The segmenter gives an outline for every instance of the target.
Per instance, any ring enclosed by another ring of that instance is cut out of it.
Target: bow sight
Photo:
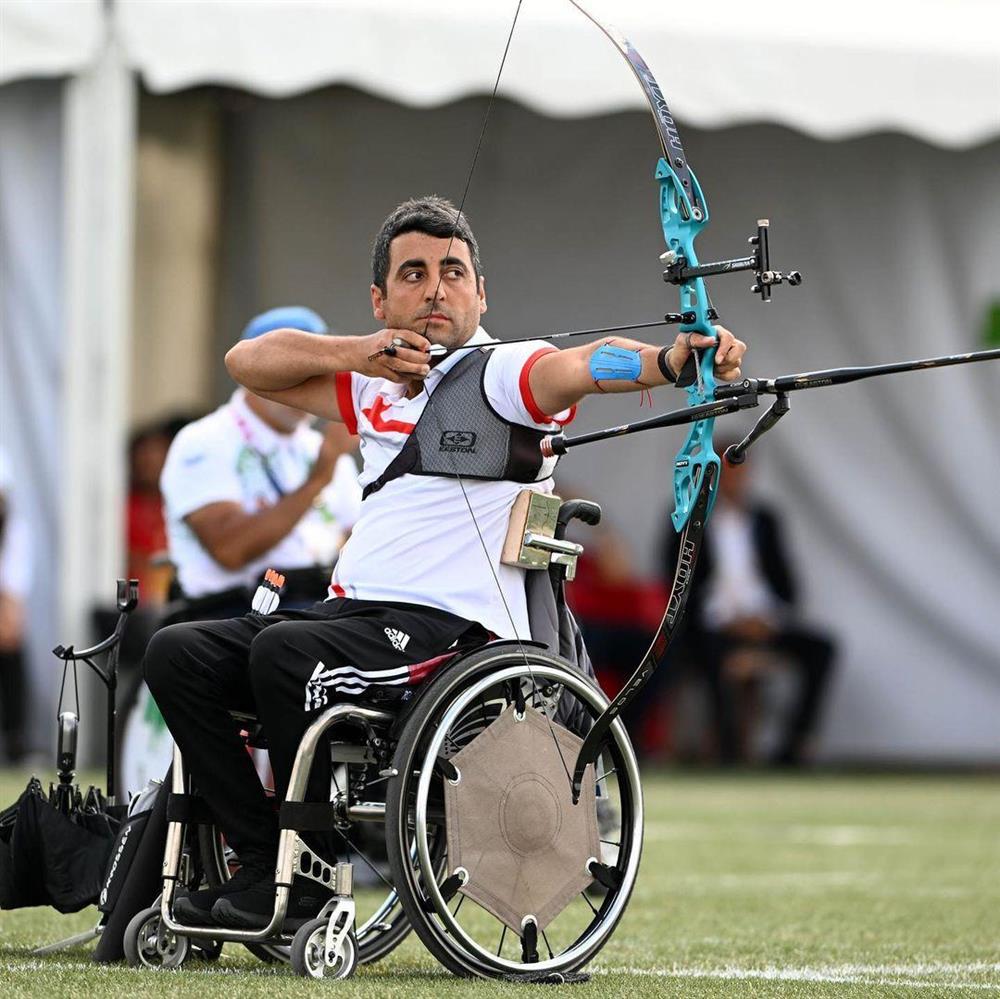
[[[770,301],[772,287],[786,282],[792,286],[799,286],[803,280],[800,272],[792,270],[786,274],[772,269],[770,265],[768,236],[769,220],[759,219],[757,225],[757,235],[749,237],[748,243],[755,248],[750,256],[691,266],[683,255],[673,250],[667,250],[660,257],[661,262],[667,266],[662,278],[667,282],[676,286],[698,277],[743,271],[754,271],[755,282],[749,290],[761,296],[762,301]],[[673,321],[691,322],[682,313],[679,318],[672,318],[677,314],[669,314],[666,320]],[[712,308],[708,313],[711,320],[719,317]]]

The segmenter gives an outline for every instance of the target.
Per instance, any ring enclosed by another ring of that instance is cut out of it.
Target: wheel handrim
[[[451,913],[434,877],[423,877],[426,893],[444,930],[431,919],[426,922],[450,949],[456,939],[491,970],[517,974],[538,974],[570,968],[585,962],[596,944],[604,940],[623,913],[634,885],[641,853],[643,810],[637,763],[621,720],[616,719],[612,726],[612,746],[627,777],[625,785],[633,809],[628,829],[623,827],[619,850],[627,849],[627,857],[620,888],[608,894],[586,929],[569,947],[549,959],[528,963],[512,961],[484,948],[468,934]],[[427,806],[433,774],[433,765],[440,753],[452,725],[469,705],[487,690],[524,675],[524,664],[520,662],[500,671],[484,676],[461,693],[440,718],[420,761],[420,771],[416,792],[414,837],[421,871],[430,870],[427,832]],[[530,676],[554,681],[567,688],[593,710],[602,711],[607,703],[606,697],[583,678],[561,666],[533,661]],[[479,666],[485,672],[490,664],[488,660]]]

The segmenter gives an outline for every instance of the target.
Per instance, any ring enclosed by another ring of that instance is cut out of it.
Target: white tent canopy
[[[105,30],[102,0],[48,0],[44,3],[30,0],[5,0],[0,6],[0,84],[20,79],[71,75],[85,69],[99,57],[101,41]]]
[[[1000,134],[1000,16],[993,0],[914,0],[908,4],[847,0],[834,5],[775,0],[763,7],[736,0],[714,0],[689,8],[654,0],[591,0],[595,15],[618,26],[635,44],[656,74],[676,115],[686,123],[708,128],[769,121],[821,138],[836,139],[877,131],[899,131],[943,147],[973,146]],[[153,91],[164,92],[207,83],[231,85],[270,96],[284,96],[332,84],[345,84],[399,102],[423,107],[491,91],[515,5],[513,0],[419,0],[256,0],[252,3],[209,0],[179,4],[172,0],[118,0],[111,8],[126,60]],[[499,93],[551,116],[584,116],[644,107],[643,94],[606,39],[565,0],[524,0]],[[98,1],[34,3],[6,0],[3,11],[4,53],[0,79],[68,72],[95,50],[102,7]]]

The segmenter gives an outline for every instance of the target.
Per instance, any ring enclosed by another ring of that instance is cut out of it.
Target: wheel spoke
[[[545,943],[550,959],[554,959],[554,954],[548,940],[547,936],[544,931],[540,931],[543,939]]]
[[[385,877],[371,859],[353,843],[343,832],[338,830],[339,834],[344,841],[347,847],[348,862],[350,862],[350,851],[353,850],[369,868],[390,890],[395,891],[395,887],[389,879]]]
[[[409,808],[398,815],[401,834],[389,842],[395,868],[397,851],[411,843],[419,843],[418,857],[411,856],[402,889],[422,903],[423,915],[416,916],[437,936],[446,951],[476,974],[491,974],[504,967],[522,970],[519,931],[500,919],[501,931],[493,938],[492,920],[497,918],[474,895],[460,892],[456,901],[450,890],[455,880],[448,867],[456,844],[447,849],[444,829],[437,826],[450,799],[442,801],[442,789],[448,786],[438,771],[438,759],[449,758],[468,747],[488,724],[524,704],[554,721],[563,698],[578,697],[589,718],[598,717],[601,707],[598,698],[566,671],[560,671],[540,656],[547,670],[531,677],[526,669],[515,669],[514,655],[492,653],[467,666],[467,673],[436,693],[401,737],[397,757],[404,772],[402,789]],[[627,866],[635,791],[635,775],[626,736],[617,730],[600,745],[601,753],[588,779],[597,783],[602,824],[598,839],[607,856],[619,855],[616,867]],[[543,961],[570,966],[598,944],[603,944],[614,928],[613,921],[601,922],[614,908],[615,892],[607,893],[596,884],[579,894],[590,913],[588,917],[570,903],[564,916],[537,932],[543,944],[535,948]],[[427,828],[418,835],[412,823],[417,804]],[[471,909],[465,918],[460,918],[469,897],[473,908],[490,914],[490,919]],[[508,931],[515,939],[509,954],[505,952]],[[441,833],[433,850],[429,837]],[[625,814],[613,816],[609,804]],[[425,780],[418,780],[418,771],[424,770]],[[425,771],[434,764],[433,778]],[[556,750],[564,749],[556,737]]]

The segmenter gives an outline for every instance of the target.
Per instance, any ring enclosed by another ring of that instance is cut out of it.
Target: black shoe
[[[175,898],[173,909],[174,916],[179,923],[190,926],[214,925],[212,910],[216,902],[227,895],[240,892],[268,877],[273,878],[274,861],[253,857],[244,863],[229,881],[219,886],[179,895]]]
[[[212,907],[212,919],[217,925],[243,929],[261,929],[267,926],[274,913],[276,888],[272,874],[236,893],[231,893],[219,898]],[[310,879],[296,877],[293,882],[285,918],[282,928],[286,931],[296,930],[307,921],[316,917],[333,894],[332,890]]]

